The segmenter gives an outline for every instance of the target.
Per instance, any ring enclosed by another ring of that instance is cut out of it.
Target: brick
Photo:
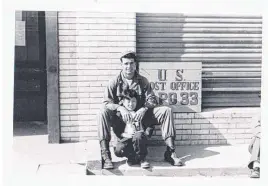
[[[70,87],[70,82],[60,82],[59,87]]]
[[[194,124],[207,123],[207,124],[210,123],[209,120],[205,119],[192,119],[192,123]]]
[[[90,109],[98,109],[99,110],[101,108],[102,104],[90,104]]]
[[[78,81],[78,76],[60,76],[59,79],[60,83],[63,82],[72,82],[70,81],[74,82],[72,81]],[[62,89],[61,87],[60,90]]]
[[[191,143],[191,145],[207,145],[209,140],[192,140]]]
[[[64,138],[69,137],[73,138],[76,137],[80,137],[84,136],[82,137],[93,136],[97,136],[97,132],[93,131],[94,132],[87,131],[89,132],[61,132],[61,137]]]
[[[225,134],[223,135],[225,139],[235,139],[235,136],[237,135],[233,134]]]
[[[77,97],[82,98],[89,98],[90,97],[90,93],[77,93]]]
[[[77,115],[78,114],[78,110],[60,110],[60,115]]]
[[[223,145],[227,144],[227,140],[209,140],[209,144],[212,145]]]
[[[79,103],[83,104],[90,103],[101,103],[103,99],[101,98],[79,98]]]
[[[227,143],[228,144],[234,145],[237,144],[244,144],[245,142],[245,140],[244,139],[240,139],[230,140],[228,138]]]
[[[194,118],[199,119],[213,118],[213,113],[209,112],[205,112],[201,113],[196,113],[194,114]]]
[[[63,92],[68,92],[66,93],[71,92],[78,92],[78,89],[76,88],[60,88],[60,92],[65,93]]]
[[[191,134],[192,132],[192,130],[176,130],[176,134]]]
[[[194,113],[176,113],[176,118],[181,119],[189,119],[194,118]]]
[[[228,129],[227,133],[228,132],[229,133],[233,133],[237,134],[240,133],[244,133],[245,130],[243,129]]]
[[[236,125],[235,124],[231,124],[225,123],[227,124],[218,124],[217,128],[221,128],[234,129],[236,128]]]
[[[227,133],[227,129],[210,129],[209,132],[211,134],[218,134]]]
[[[91,131],[91,132],[95,131],[95,133],[98,129],[98,127],[96,126],[73,126],[69,127],[61,127],[61,131],[64,132],[82,132],[80,131],[84,132]]]
[[[208,135],[200,135],[200,138],[198,139],[206,140],[210,139],[210,136]]]
[[[250,139],[252,136],[252,134],[236,134],[235,137],[235,139]]]
[[[187,125],[183,125],[183,129],[192,129],[192,124],[185,124]]]
[[[176,131],[178,129],[183,129],[183,125],[181,124],[175,124]]]
[[[199,124],[192,124],[192,129],[201,129],[201,125]]]
[[[215,118],[231,118],[231,113],[214,113],[213,116]]]
[[[209,129],[213,126],[210,124],[200,124],[200,128],[203,129]]]
[[[90,104],[77,104],[78,109],[90,109]]]
[[[99,80],[95,82],[90,82],[90,87],[104,87],[108,85],[108,81],[99,81]]]
[[[102,98],[103,100],[103,93],[90,93],[90,98]]]
[[[194,140],[202,139],[201,136],[202,135],[187,135],[191,138],[188,138]]]
[[[223,134],[217,134],[217,139],[219,140],[226,139],[225,135]]]
[[[186,145],[191,145],[191,141],[175,141],[175,145],[183,146]]]
[[[234,118],[230,120],[229,123],[236,124],[240,124],[238,123],[242,124],[249,123],[251,122],[251,119],[245,118]]]
[[[71,116],[66,115],[68,116],[60,116],[60,120],[71,120],[70,117]]]
[[[209,130],[192,130],[192,134],[209,134]]]
[[[176,119],[175,118],[174,123],[179,124],[190,124],[191,123],[191,119]]]
[[[228,123],[230,119],[228,118],[223,119],[225,118],[215,118],[213,119],[209,119],[210,123],[215,124],[221,124]]]
[[[238,123],[237,125],[236,123],[236,128],[241,129],[246,129],[251,128],[250,124],[244,123],[242,124]]]
[[[67,98],[63,99],[60,99],[60,103],[79,103],[79,99],[75,98]]]
[[[60,107],[61,110],[66,110],[71,109],[71,105],[69,104],[61,104]]]

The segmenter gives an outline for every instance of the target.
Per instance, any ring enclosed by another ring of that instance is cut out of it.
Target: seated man
[[[154,125],[161,125],[162,137],[166,144],[167,148],[164,154],[164,159],[174,166],[182,166],[182,162],[180,158],[177,157],[175,149],[176,130],[175,128],[172,109],[166,106],[159,106],[156,99],[153,91],[147,78],[140,75],[137,70],[138,63],[137,61],[135,52],[127,51],[121,55],[120,60],[122,69],[120,73],[110,80],[105,90],[104,95],[103,105],[97,117],[98,133],[100,144],[102,160],[102,167],[105,169],[112,169],[113,167],[109,145],[111,138],[111,128],[120,128],[123,119],[124,123],[131,121],[132,116],[128,110],[124,107],[119,105],[119,103],[122,99],[122,91],[127,87],[132,90],[135,90],[138,96],[137,102],[137,106],[135,110],[135,119],[138,121],[142,121],[146,125],[145,130],[149,133],[151,133]],[[120,112],[122,118],[117,117],[117,112]]]
[[[260,119],[261,121],[261,117],[259,114],[257,117],[253,119],[253,126],[255,126],[253,130],[253,136],[249,146],[249,151],[251,154],[250,163],[249,161],[248,168],[252,170],[250,177],[253,178],[259,178],[260,176],[260,146],[261,124]]]
[[[137,105],[137,94],[134,90],[128,89],[123,91],[123,100],[118,104],[122,105],[130,112],[132,117],[132,121],[127,122],[125,125],[124,131],[115,129],[114,131],[117,136],[119,139],[114,150],[116,156],[121,157],[127,157],[128,159],[127,161],[129,165],[137,164],[140,163],[141,168],[149,168],[150,164],[145,160],[145,158],[147,154],[147,138],[144,132],[144,125],[140,122],[134,119],[135,113],[135,109]],[[118,116],[121,117],[120,112],[117,112]]]

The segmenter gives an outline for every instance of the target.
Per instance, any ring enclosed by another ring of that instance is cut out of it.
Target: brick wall
[[[60,95],[61,137],[62,141],[81,141],[93,139],[97,139],[97,134],[96,115],[101,103],[104,87],[107,83],[109,79],[119,72],[120,68],[119,56],[122,51],[127,50],[135,50],[136,46],[136,26],[135,13],[103,13],[81,12],[59,12],[59,41],[60,85]],[[220,108],[216,109],[203,109],[201,113],[174,113],[174,121],[176,125],[177,136],[176,145],[182,145],[215,144],[227,144],[248,143],[251,136],[250,130],[251,126],[251,117],[259,112],[259,108]],[[160,128],[158,125],[151,140],[151,144],[163,144]]]
[[[120,64],[119,57],[121,52],[125,50],[135,50],[136,46],[136,26],[135,13],[105,13],[83,12],[58,12],[59,36],[60,90],[60,102],[61,136],[62,141],[79,141],[89,139],[96,139],[97,133],[97,129],[95,117],[101,103],[104,87],[107,83],[109,79],[119,72],[120,68]]]
[[[252,135],[252,119],[260,110],[259,108],[255,108],[223,108],[205,109],[200,113],[174,113],[174,119],[176,130],[176,145],[201,145],[234,144],[240,144],[249,143],[250,139]],[[160,126],[157,126],[151,141],[150,140],[151,144],[164,144],[161,135]]]

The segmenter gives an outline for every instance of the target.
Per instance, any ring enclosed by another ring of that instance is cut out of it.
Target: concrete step
[[[224,176],[236,176],[249,175],[249,170],[245,167],[217,167],[197,168],[199,167],[194,168],[190,168],[186,166],[178,167],[172,166],[165,162],[154,161],[150,161],[151,167],[147,169],[143,169],[138,165],[130,166],[126,164],[126,160],[122,160],[122,161],[114,163],[114,169],[106,170],[101,168],[101,161],[88,161],[86,167],[86,175],[105,175],[128,176],[155,176],[176,177],[180,177],[203,176],[207,177]]]
[[[204,176],[208,177],[221,176],[234,176],[249,175],[250,171],[248,170],[247,166],[250,156],[247,150],[247,145],[237,145],[235,146],[177,146],[176,149],[177,156],[183,161],[185,165],[181,167],[175,167],[164,161],[163,155],[165,151],[166,147],[164,146],[151,146],[147,149],[149,153],[146,159],[150,162],[151,166],[149,169],[142,169],[139,165],[133,166],[128,166],[126,163],[126,158],[119,158],[114,156],[113,149],[111,148],[112,159],[114,163],[114,169],[110,170],[105,170],[101,169],[101,160],[88,160],[86,165],[85,172],[88,175],[115,175],[138,176],[166,176],[170,177],[175,176],[183,177],[188,176]]]

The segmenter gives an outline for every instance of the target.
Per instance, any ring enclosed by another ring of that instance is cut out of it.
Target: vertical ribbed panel
[[[202,62],[202,97],[202,103],[203,107],[248,106],[260,106],[260,100],[259,95],[261,87],[262,24],[262,17],[258,16],[229,16],[211,15],[207,16],[201,15],[166,14],[137,13],[137,48],[138,60],[141,62],[165,62],[169,63],[176,62]]]

